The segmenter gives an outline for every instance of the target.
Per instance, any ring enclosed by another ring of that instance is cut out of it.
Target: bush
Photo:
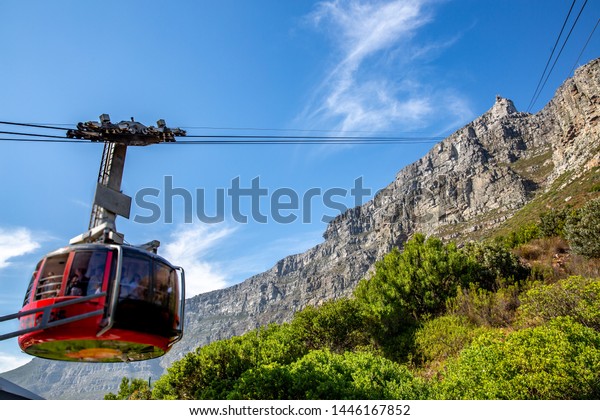
[[[369,338],[365,331],[365,323],[358,304],[355,299],[342,298],[337,300],[326,302],[318,308],[308,307],[297,313],[291,323],[291,327],[294,331],[298,340],[309,350],[322,349],[326,348],[338,353],[369,345]]]
[[[497,244],[470,242],[463,248],[462,252],[467,256],[475,260],[479,267],[477,270],[473,280],[480,286],[488,290],[496,290],[499,286],[516,282],[527,279],[530,274],[530,270],[522,264],[517,256],[505,248]]]
[[[118,394],[109,393],[104,396],[104,400],[147,400],[152,399],[152,394],[149,383],[148,381],[141,379],[130,379],[124,376],[119,387]]]
[[[600,199],[596,199],[588,203],[578,211],[571,214],[567,220],[565,227],[565,235],[570,244],[572,251],[576,254],[582,255],[589,258],[596,258],[600,257]]]
[[[423,381],[414,377],[406,367],[395,363],[382,357],[363,352],[336,354],[326,350],[317,350],[311,352],[296,362],[284,366],[275,364],[250,370],[239,380],[229,398],[234,399],[306,399],[341,400],[345,399],[358,400],[383,400],[422,399],[428,397],[427,388]]]
[[[421,234],[416,234],[411,240],[407,241],[403,251],[395,249],[376,264],[376,270],[371,280],[362,280],[354,291],[359,303],[373,315],[383,321],[384,327],[389,329],[394,325],[422,319],[423,315],[436,315],[442,312],[446,300],[456,292],[457,285],[466,285],[475,277],[479,265],[459,250],[453,242],[445,246],[439,239],[431,237],[427,239]]]
[[[549,321],[554,318],[568,316],[582,324],[600,331],[600,279],[592,279],[574,276],[551,285],[543,285],[539,284],[527,291],[521,298],[522,303],[518,311],[518,317],[521,324],[526,326],[539,325]]]
[[[286,324],[281,326],[273,325],[263,329],[252,331],[242,336],[214,342],[186,355],[183,359],[176,361],[154,385],[153,397],[157,399],[225,399],[238,379],[249,369],[265,364],[278,363],[291,363],[304,355],[308,351],[299,340],[290,325]]]
[[[445,315],[447,316],[438,317],[424,323],[415,333],[415,346],[414,351],[416,358],[422,362],[442,361],[450,357],[456,356],[461,350],[470,344],[475,337],[486,331],[486,329],[478,327],[470,322],[466,317],[457,315]]]
[[[540,222],[539,224],[541,236],[546,237],[564,237],[564,229],[567,218],[569,213],[569,209],[552,209],[551,211],[545,212],[540,215]]]
[[[545,325],[514,332],[505,337],[498,333],[485,334],[475,340],[471,346],[463,351],[457,359],[449,363],[445,376],[436,386],[436,398],[448,399],[600,399],[600,334],[568,318],[558,318]]]
[[[410,353],[413,343],[413,333],[419,322],[429,317],[443,314],[447,300],[456,294],[457,289],[468,284],[478,277],[479,264],[459,250],[453,242],[445,246],[439,239],[433,237],[426,239],[424,235],[416,234],[411,240],[407,241],[402,252],[396,249],[386,255],[382,261],[376,263],[376,270],[371,280],[361,280],[354,293],[365,321],[366,329],[387,356],[394,360],[405,360]]]
[[[520,304],[519,297],[519,290],[517,286],[513,285],[502,288],[494,292],[480,288],[476,284],[472,284],[467,288],[459,289],[455,298],[449,300],[447,306],[450,313],[464,317],[473,324],[478,326],[495,327],[506,327],[512,325],[515,315],[515,313]]]
[[[530,223],[519,228],[518,230],[510,232],[506,237],[499,237],[495,240],[508,249],[512,249],[518,246],[526,243],[541,236],[541,231],[539,225],[535,223]]]

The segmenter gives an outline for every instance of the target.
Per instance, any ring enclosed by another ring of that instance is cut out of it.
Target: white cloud
[[[25,228],[16,228],[8,229],[0,227],[0,269],[5,268],[11,264],[10,259],[16,257],[18,257],[31,252],[39,248],[40,244],[34,238],[34,234],[29,230]]]
[[[322,125],[324,121],[334,121],[338,129],[346,131],[359,130],[376,131],[391,128],[422,129],[446,114],[452,119],[453,109],[447,107],[448,102],[461,101],[460,96],[449,101],[448,95],[457,95],[439,86],[439,81],[431,79],[427,81],[417,65],[426,61],[454,43],[457,38],[424,44],[415,41],[415,35],[434,19],[427,7],[433,1],[425,0],[362,1],[357,0],[345,1],[332,0],[320,3],[310,17],[317,26],[325,28],[331,33],[336,47],[341,54],[313,96],[314,102],[308,106],[301,118],[312,120]]]
[[[0,373],[7,372],[15,369],[27,363],[32,360],[32,357],[23,355],[15,355],[4,353],[0,353]]]
[[[322,235],[323,231],[320,229],[316,231],[298,232],[264,243],[258,249],[253,249],[250,255],[243,255],[233,260],[227,271],[230,277],[241,281],[270,269],[281,259],[291,255],[305,252],[323,241]]]
[[[213,249],[236,229],[229,227],[221,227],[217,225],[194,225],[185,225],[178,228],[172,236],[172,240],[161,247],[161,254],[172,263],[183,267],[186,274],[186,296],[189,297],[228,286],[228,278],[226,270],[219,262],[210,260]]]

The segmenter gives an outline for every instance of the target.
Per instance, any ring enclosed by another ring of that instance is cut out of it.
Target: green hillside
[[[570,208],[540,211],[538,219],[530,219],[515,230],[506,229],[487,241],[472,242],[462,247],[418,234],[407,242],[402,251],[394,250],[377,263],[374,276],[360,282],[352,297],[328,302],[317,308],[309,307],[296,314],[291,323],[273,325],[199,348],[173,364],[163,376],[150,387],[146,380],[124,378],[119,390],[107,395],[108,399],[599,399],[600,392],[600,200],[592,200],[577,210]]]

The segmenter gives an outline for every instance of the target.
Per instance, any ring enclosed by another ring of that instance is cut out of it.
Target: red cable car
[[[30,282],[20,314],[21,332],[18,342],[23,351],[37,357],[66,361],[107,362],[138,361],[162,356],[182,337],[184,316],[184,271],[179,267],[174,267],[160,256],[132,246],[104,244],[83,244],[62,248],[45,256],[38,264]]]
[[[18,336],[18,344],[24,352],[41,358],[69,361],[96,362],[121,362],[145,360],[162,356],[182,337],[184,321],[184,272],[182,268],[174,266],[155,253],[160,242],[152,241],[142,247],[124,246],[124,236],[116,230],[115,220],[117,216],[129,217],[131,198],[122,193],[120,189],[127,148],[174,141],[176,136],[186,136],[185,130],[167,128],[163,119],[157,122],[158,127],[147,127],[132,120],[113,124],[107,114],[102,114],[99,122],[78,123],[76,130],[67,130],[67,137],[101,142],[105,142],[88,231],[71,240],[70,245],[47,255],[38,263],[28,287],[22,308],[18,313],[0,317],[0,322],[19,319],[21,329],[0,336],[0,341]]]

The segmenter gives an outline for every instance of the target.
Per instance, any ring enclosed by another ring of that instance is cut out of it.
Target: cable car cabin
[[[174,267],[158,255],[131,246],[99,244],[86,244],[66,247],[45,256],[38,264],[29,284],[21,311],[20,326],[24,331],[18,338],[19,345],[24,352],[38,357],[65,361],[106,362],[138,361],[162,356],[182,337],[184,316],[184,273],[180,267]]]

